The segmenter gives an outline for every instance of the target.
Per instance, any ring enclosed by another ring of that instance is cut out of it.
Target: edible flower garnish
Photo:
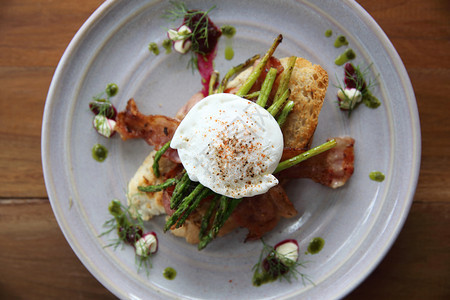
[[[299,262],[298,259],[299,248],[296,240],[286,240],[279,243],[274,247],[267,244],[261,239],[263,246],[259,259],[252,269],[254,273],[252,280],[254,286],[260,286],[265,283],[272,282],[278,279],[281,280],[285,279],[290,283],[293,279],[298,280],[298,276],[300,276],[304,285],[305,285],[307,281],[314,284],[306,274],[302,273],[297,270],[300,267],[305,267],[305,262]]]

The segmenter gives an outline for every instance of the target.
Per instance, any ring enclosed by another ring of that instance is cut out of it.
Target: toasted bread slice
[[[316,128],[317,127],[319,114],[321,110],[328,86],[328,73],[319,65],[314,65],[306,59],[297,57],[288,87],[292,91],[289,100],[294,101],[295,105],[292,112],[289,115],[282,129],[284,140],[284,146],[287,148],[294,148],[305,149],[309,148]],[[284,58],[280,60],[286,70],[288,58]]]
[[[328,73],[319,65],[314,65],[309,61],[303,58],[297,57],[288,87],[292,91],[289,100],[294,101],[295,105],[293,110],[289,115],[282,129],[284,140],[284,148],[309,149],[318,122],[318,118],[324,100],[328,85]],[[239,88],[245,81],[251,73],[254,67],[252,66],[242,72],[231,81],[226,88]],[[280,59],[280,61],[285,70],[287,69],[288,57]]]

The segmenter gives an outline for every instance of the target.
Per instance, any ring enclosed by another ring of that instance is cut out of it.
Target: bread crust
[[[310,147],[314,133],[317,127],[319,114],[321,110],[328,86],[329,80],[327,72],[319,65],[314,65],[309,61],[303,58],[297,57],[288,87],[292,91],[289,100],[294,101],[295,105],[282,128],[284,139],[284,148],[291,148],[307,149]],[[282,58],[280,61],[286,71],[288,58]]]

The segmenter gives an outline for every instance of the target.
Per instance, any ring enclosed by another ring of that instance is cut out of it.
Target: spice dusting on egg
[[[177,149],[181,160],[191,180],[198,181],[215,192],[233,198],[248,197],[266,192],[271,187],[278,184],[278,180],[271,174],[275,169],[281,157],[283,146],[283,137],[279,126],[273,117],[264,109],[252,102],[231,94],[214,94],[204,99],[191,109],[178,128],[170,146]],[[191,128],[201,128],[201,134],[194,132]],[[185,140],[189,136],[189,143]]]

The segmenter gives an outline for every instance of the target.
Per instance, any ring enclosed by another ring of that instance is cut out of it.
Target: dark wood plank
[[[71,299],[114,299],[113,295],[102,286],[87,270],[78,259],[65,239],[57,224],[48,201],[44,200],[0,200],[0,299],[60,299],[64,298]]]
[[[346,299],[445,299],[450,298],[450,287],[448,283],[450,279],[450,228],[449,224],[450,218],[450,205],[446,203],[427,203],[415,202],[403,229],[392,248],[376,270],[355,290]]]

